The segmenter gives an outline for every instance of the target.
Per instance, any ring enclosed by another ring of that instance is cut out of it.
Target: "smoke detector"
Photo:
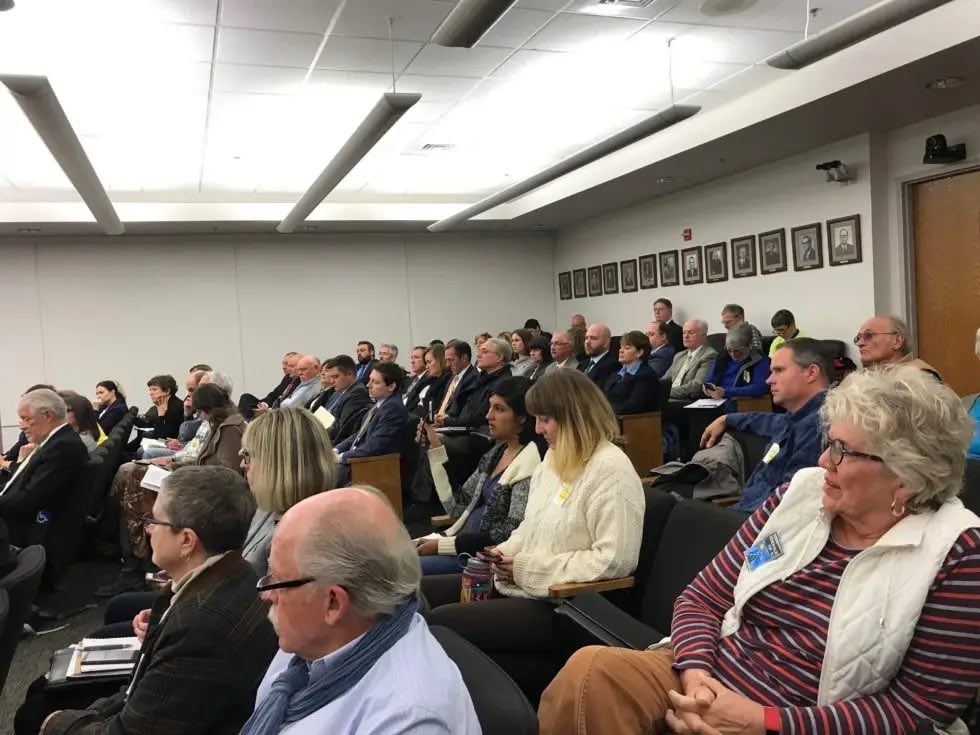
[[[699,7],[699,13],[703,15],[711,17],[731,15],[743,12],[756,4],[758,0],[703,0]]]

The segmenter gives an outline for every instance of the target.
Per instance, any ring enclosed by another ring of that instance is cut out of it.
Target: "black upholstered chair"
[[[25,548],[19,552],[15,569],[0,579],[0,587],[8,596],[8,610],[6,623],[0,629],[0,691],[3,687],[18,641],[22,634],[23,626],[31,611],[31,606],[37,593],[45,566],[45,551],[42,546],[36,545]]]

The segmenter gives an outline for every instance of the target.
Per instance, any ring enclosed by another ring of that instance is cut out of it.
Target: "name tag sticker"
[[[750,571],[754,571],[764,565],[781,557],[784,553],[776,533],[770,535],[758,542],[753,546],[746,550],[746,558]]]
[[[566,502],[568,498],[571,493],[571,485],[567,484],[563,484],[561,488],[554,498],[554,504],[558,506],[562,505]]]
[[[764,456],[762,462],[766,464],[770,463],[778,454],[780,450],[778,443],[773,442],[770,447]]]

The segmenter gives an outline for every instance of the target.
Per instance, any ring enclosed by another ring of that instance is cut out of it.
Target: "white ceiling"
[[[674,99],[714,108],[787,74],[760,64],[763,59],[803,38],[806,0],[761,0],[742,14],[715,18],[698,13],[701,0],[656,0],[643,9],[605,8],[593,0],[520,0],[473,50],[444,48],[426,42],[455,4],[449,0],[18,0],[14,10],[0,15],[0,73],[47,74],[100,178],[114,201],[292,201],[305,190],[382,92],[391,90],[393,60],[397,91],[419,91],[423,97],[331,195],[348,201],[471,201],[523,177],[670,104],[667,40],[673,38]],[[34,202],[76,198],[70,185],[9,95],[0,93],[0,200]],[[809,24],[811,34],[872,4],[872,0],[810,0],[819,11]],[[422,153],[428,143],[452,144],[451,152]],[[388,16],[393,17],[393,45],[388,42]]]

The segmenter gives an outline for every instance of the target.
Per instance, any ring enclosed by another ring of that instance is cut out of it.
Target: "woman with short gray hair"
[[[734,410],[733,398],[756,398],[768,394],[768,386],[766,382],[770,373],[770,360],[752,346],[753,334],[749,324],[740,324],[731,328],[726,334],[725,351],[718,355],[713,368],[707,379],[703,390],[707,397],[717,399],[727,399],[723,409],[726,413]]]

